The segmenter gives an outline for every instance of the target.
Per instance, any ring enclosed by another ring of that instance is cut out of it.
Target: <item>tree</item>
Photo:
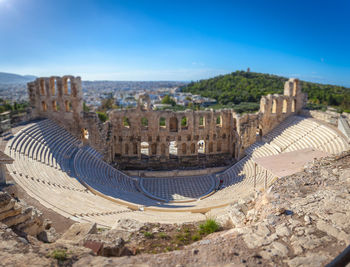
[[[169,104],[173,106],[177,105],[176,104],[175,100],[168,95],[165,95],[163,98],[161,103],[164,104]]]

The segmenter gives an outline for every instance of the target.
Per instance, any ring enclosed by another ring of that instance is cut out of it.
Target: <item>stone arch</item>
[[[166,128],[166,119],[164,117],[160,117],[159,120],[159,127],[162,128]]]
[[[66,100],[65,101],[65,110],[66,112],[70,112],[71,108],[71,104],[70,101]]]
[[[296,99],[294,99],[293,98],[291,107],[291,111],[293,114],[296,110]]]
[[[57,91],[57,79],[55,78],[50,78],[50,85],[51,95],[54,96],[56,95]]]
[[[287,113],[288,107],[288,103],[286,99],[285,100],[284,98],[283,103],[282,113]]]
[[[45,112],[47,111],[47,105],[45,101],[42,101],[41,103],[42,111]]]
[[[137,143],[133,143],[133,153],[134,155],[138,155],[138,144]]]
[[[178,119],[175,117],[171,117],[169,121],[169,128],[170,132],[177,132],[178,130]]]
[[[209,142],[209,150],[208,148],[209,152],[209,153],[213,153],[213,142]]]
[[[197,142],[198,148],[197,150],[198,154],[204,154],[205,152],[205,142],[204,140],[200,140]]]
[[[221,147],[221,143],[219,140],[217,143],[217,152],[221,152],[222,148]]]
[[[71,78],[65,78],[64,81],[64,94],[69,95],[71,95],[72,89],[71,91],[72,85],[72,83]]]
[[[220,115],[216,117],[216,126],[222,127],[222,116]]]
[[[52,103],[52,110],[55,111],[59,111],[59,105],[57,101],[55,100],[53,100]]]
[[[123,117],[123,122],[122,120],[123,127],[130,128],[130,122],[128,118],[127,117]]]
[[[157,144],[156,143],[152,143],[151,148],[151,155],[156,155],[157,153]]]
[[[182,147],[181,148],[183,156],[184,155],[188,154],[187,153],[187,147],[186,143],[182,143]]]
[[[147,142],[141,142],[141,155],[149,156],[149,143]]]
[[[169,153],[170,155],[174,155],[177,156],[178,154],[178,149],[177,145],[178,145],[176,141],[171,141],[169,144]]]
[[[195,143],[192,143],[190,147],[190,150],[191,154],[195,154]]]
[[[277,100],[275,99],[273,99],[271,110],[271,113],[274,114],[277,112]]]
[[[40,81],[40,94],[42,95],[46,95],[45,90],[45,81],[46,80],[42,79]]]
[[[299,85],[299,80],[295,79],[293,85],[293,91],[292,96],[296,96],[298,87]]]
[[[129,144],[127,143],[125,143],[125,155],[128,155],[129,153]]]
[[[166,152],[166,146],[163,142],[161,145],[161,155],[164,156],[165,156]]]
[[[181,120],[181,129],[183,130],[187,130],[188,128],[188,118],[185,116],[183,116]]]
[[[148,119],[146,117],[142,117],[141,120],[141,127],[143,130],[147,130],[148,128]]]
[[[200,116],[199,119],[199,127],[205,128],[203,127],[205,127],[205,123],[206,121],[204,116]]]

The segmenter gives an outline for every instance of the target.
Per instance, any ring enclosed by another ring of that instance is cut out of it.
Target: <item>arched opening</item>
[[[197,148],[198,155],[199,154],[204,154],[205,152],[205,141],[203,140],[199,140],[197,143],[198,150]]]
[[[169,124],[170,132],[177,132],[178,130],[178,121],[176,117],[171,117],[173,118],[170,118]]]
[[[59,109],[59,108],[58,104],[56,100],[53,100],[52,103],[52,107],[53,111],[58,111]]]
[[[191,154],[195,154],[195,143],[192,143],[190,147],[190,150]]]
[[[159,120],[159,127],[162,128],[166,128],[166,119],[163,117],[162,116]]]
[[[133,154],[136,155],[138,154],[138,147],[137,143],[133,143]]]
[[[204,128],[205,126],[205,117],[201,116],[200,115],[199,122],[199,127]]]
[[[216,126],[221,127],[222,127],[222,116],[217,116],[216,119]]]
[[[151,155],[156,155],[157,153],[157,144],[155,143],[154,142],[151,146]]]
[[[185,117],[182,117],[181,122],[181,129],[183,130],[187,130],[188,128],[188,121],[187,117],[183,116]]]
[[[257,126],[256,133],[256,139],[257,141],[261,141],[262,139],[262,130],[260,126],[258,128]]]
[[[53,78],[50,79],[50,83],[51,95],[54,96],[55,96],[57,92],[57,79]]]
[[[285,100],[284,98],[283,103],[282,113],[287,113],[287,109],[288,105],[286,98]]]
[[[89,133],[87,129],[85,128],[83,129],[82,130],[82,139],[84,140],[88,140],[89,138]]]
[[[261,98],[260,105],[260,111],[261,113],[265,113],[265,110],[266,102],[265,98]]]
[[[41,95],[45,95],[45,81],[46,80],[42,79],[40,81],[40,93]]]
[[[299,85],[299,80],[294,80],[293,89],[293,96],[296,96],[297,92],[297,89]]]
[[[274,114],[277,112],[277,101],[274,99],[272,103],[271,113]]]
[[[294,113],[296,109],[296,101],[295,99],[292,101],[291,112]]]
[[[222,148],[221,150],[221,143],[219,140],[217,143],[217,152],[221,152]]]
[[[46,112],[47,110],[47,105],[45,101],[43,101],[41,102],[42,110],[42,111]]]
[[[169,155],[172,156],[170,155],[176,156],[178,155],[178,151],[177,142],[175,141],[171,141],[169,145]]]
[[[182,154],[185,155],[187,154],[187,147],[186,143],[182,143],[181,150],[182,150]]]
[[[149,143],[147,142],[141,142],[141,155],[144,156],[149,156]]]
[[[66,112],[70,112],[71,108],[71,104],[67,99],[65,102],[65,110]]]
[[[147,130],[148,128],[148,119],[144,117],[142,118],[141,119],[141,127],[143,130]]]
[[[123,117],[123,122],[122,122],[124,127],[129,128],[130,128],[130,122],[128,118],[127,117]]]
[[[129,144],[126,143],[125,146],[125,155],[129,155]]]
[[[165,156],[166,152],[166,146],[163,142],[161,145],[161,155],[164,156]]]
[[[209,144],[209,153],[212,153],[213,151],[213,144],[211,141]]]

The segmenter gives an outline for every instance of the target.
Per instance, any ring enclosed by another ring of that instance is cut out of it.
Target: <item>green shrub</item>
[[[66,250],[62,249],[57,249],[51,252],[50,257],[58,260],[59,261],[63,261],[67,259],[67,254]]]
[[[219,230],[220,229],[220,225],[213,219],[207,219],[205,223],[199,225],[199,233],[202,234],[210,234]]]
[[[166,239],[170,237],[166,234],[167,233],[162,232],[161,233],[160,232],[158,236],[162,239]]]
[[[99,118],[101,122],[106,122],[108,118],[107,114],[106,113],[97,111],[96,113],[98,114],[98,118]]]
[[[201,238],[199,234],[194,234],[194,236],[193,234],[191,238],[192,240],[193,241],[197,241],[201,239],[199,238]]]
[[[143,233],[146,238],[150,239],[154,238],[154,235],[152,233],[148,232],[145,232]]]

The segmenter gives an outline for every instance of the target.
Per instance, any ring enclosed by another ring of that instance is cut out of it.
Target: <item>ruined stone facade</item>
[[[169,169],[187,167],[210,167],[227,165],[243,157],[246,148],[263,137],[287,117],[300,112],[306,101],[306,96],[302,93],[298,79],[290,79],[286,82],[283,95],[278,94],[263,96],[260,103],[260,110],[253,114],[240,115],[230,109],[216,110],[210,109],[197,111],[189,110],[176,112],[168,110],[159,111],[153,110],[147,95],[140,97],[137,108],[129,109],[113,110],[108,113],[110,119],[102,124],[95,113],[89,112],[83,112],[83,105],[81,81],[80,77],[64,76],[62,77],[39,78],[35,81],[28,84],[28,88],[32,110],[32,117],[42,117],[49,118],[60,124],[74,135],[80,137],[83,144],[90,145],[103,154],[105,160],[123,169]]]

